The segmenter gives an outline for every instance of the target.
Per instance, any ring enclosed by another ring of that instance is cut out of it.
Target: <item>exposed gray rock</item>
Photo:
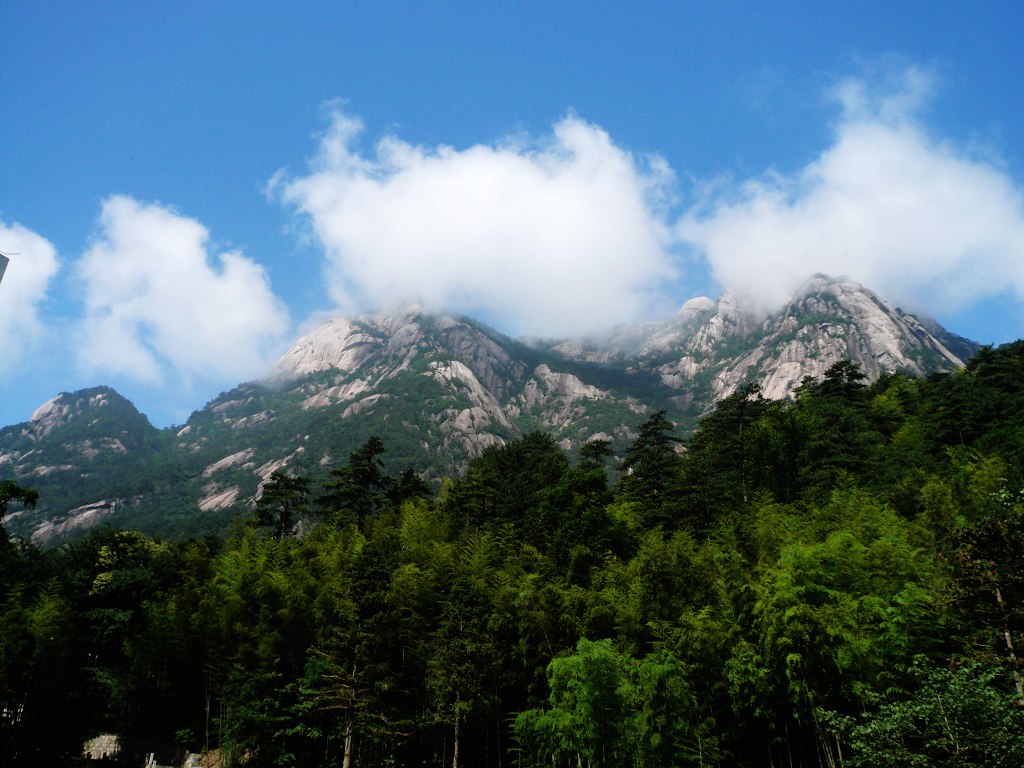
[[[242,465],[249,461],[254,456],[255,452],[251,447],[244,450],[231,454],[206,467],[201,473],[204,478],[207,478],[218,472],[231,467]]]
[[[858,363],[869,381],[875,381],[882,373],[901,372],[919,376],[937,370],[954,370],[965,363],[927,331],[917,319],[889,305],[872,292],[856,282],[832,279],[819,275],[811,279],[781,312],[766,318],[760,326],[762,337],[755,347],[724,367],[714,379],[714,397],[726,396],[747,379],[758,381],[765,397],[776,399],[789,397],[805,376],[820,378],[833,363],[847,358]]]
[[[817,275],[810,279],[783,308],[771,314],[743,306],[736,296],[726,293],[716,303],[703,296],[686,302],[672,322],[637,326],[632,333],[622,328],[602,346],[592,341],[565,341],[550,350],[580,362],[620,360],[633,356],[632,370],[655,372],[664,386],[681,392],[670,400],[684,410],[702,398],[707,406],[734,391],[743,382],[756,380],[766,398],[789,398],[806,375],[819,379],[833,363],[847,358],[859,364],[870,382],[884,373],[903,372],[914,375],[955,370],[965,362],[938,338],[938,334],[955,340],[968,353],[977,346],[943,331],[932,321],[928,327],[913,316],[889,305],[871,291],[854,281]]]
[[[74,531],[88,529],[98,524],[105,518],[117,511],[124,504],[121,499],[104,499],[71,509],[61,518],[46,520],[35,527],[31,535],[31,540],[37,544],[44,544],[54,541],[58,541],[66,537]]]
[[[55,429],[68,423],[72,417],[87,409],[98,408],[108,404],[108,396],[104,391],[84,398],[75,398],[63,393],[46,402],[34,411],[27,424],[33,435],[37,440],[43,438]]]
[[[342,419],[349,418],[358,414],[370,412],[376,404],[383,400],[387,399],[389,395],[381,394],[372,394],[348,406],[342,413]]]
[[[225,488],[216,482],[203,487],[202,491],[205,495],[199,500],[198,505],[199,510],[205,512],[215,511],[230,506],[236,502],[241,492],[240,486],[232,486]]]
[[[677,319],[685,322],[699,318],[715,310],[717,305],[716,301],[704,296],[693,298],[685,302],[677,313]]]
[[[363,332],[357,322],[344,318],[333,318],[298,340],[277,363],[275,374],[288,378],[295,378],[323,370],[336,369],[347,372],[358,370],[371,356],[375,349],[377,338]]]
[[[444,437],[445,445],[450,446],[455,441],[472,459],[478,456],[488,447],[505,443],[502,438],[490,431],[493,424],[490,414],[478,406],[457,411],[453,409],[446,410],[442,415],[443,420],[440,424],[440,429]]]

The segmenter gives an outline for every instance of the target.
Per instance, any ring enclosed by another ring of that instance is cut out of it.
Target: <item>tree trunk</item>
[[[742,498],[744,504],[748,503],[745,461],[745,441],[743,420],[743,415],[741,411],[741,419],[739,429],[740,453],[740,471]]]
[[[343,768],[350,768],[352,757],[352,750],[354,738],[354,714],[350,711],[346,716],[343,764]]]
[[[1008,611],[1000,591],[998,584],[995,584],[995,591],[997,602],[1001,610],[1003,619],[1003,628],[1005,640],[1009,655],[1012,663],[1013,671],[1018,698],[1018,707],[1024,708],[1024,684],[1022,684],[1022,679],[1020,669],[1020,664],[1013,645],[1011,632],[1007,618],[1008,616]]]
[[[453,755],[452,768],[458,768],[459,764],[459,748],[460,726],[460,718],[456,716],[454,724],[454,734]]]

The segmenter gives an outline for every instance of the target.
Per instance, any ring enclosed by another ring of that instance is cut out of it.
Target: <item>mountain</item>
[[[40,491],[38,509],[16,511],[4,521],[8,529],[42,542],[63,538],[103,521],[167,535],[196,535],[223,530],[230,519],[251,506],[272,472],[282,468],[320,480],[373,434],[386,444],[385,465],[395,474],[409,467],[433,483],[457,473],[485,449],[538,429],[549,433],[570,452],[592,438],[610,439],[619,456],[634,435],[634,428],[656,409],[665,408],[685,433],[713,403],[746,381],[758,381],[767,397],[788,397],[805,376],[819,377],[837,359],[854,359],[871,379],[892,371],[917,375],[957,369],[977,346],[889,305],[860,284],[819,275],[809,280],[779,312],[756,313],[728,294],[715,301],[703,296],[686,302],[673,319],[617,329],[606,338],[524,342],[513,340],[469,318],[430,314],[415,305],[402,312],[333,319],[298,340],[263,380],[245,383],[211,401],[179,428],[157,430],[126,400],[107,387],[60,395],[39,408],[27,422],[0,430],[0,472]]]
[[[727,293],[716,302],[704,296],[686,301],[673,320],[631,329],[623,329],[605,344],[562,342],[551,348],[571,359],[627,364],[630,370],[655,372],[664,385],[681,393],[674,398],[684,407],[729,395],[744,381],[758,381],[765,397],[776,399],[789,397],[806,375],[817,379],[837,360],[850,359],[858,363],[871,382],[883,373],[900,372],[915,376],[960,368],[979,346],[946,331],[931,320],[923,321],[888,304],[857,282],[817,275],[808,280],[781,310],[771,313],[758,313],[742,306],[735,296]]]
[[[98,387],[58,396],[41,405],[25,423],[0,430],[0,474],[46,493],[38,511],[14,511],[3,523],[15,531],[25,529],[21,517],[30,522],[32,537],[43,541],[72,534],[74,530],[91,527],[126,506],[139,501],[153,489],[146,479],[161,454],[162,435],[130,402],[108,387]]]

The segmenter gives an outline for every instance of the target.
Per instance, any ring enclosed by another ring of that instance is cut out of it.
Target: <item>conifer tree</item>
[[[316,500],[326,517],[348,512],[361,524],[369,517],[379,512],[386,503],[393,481],[385,472],[381,456],[387,450],[379,436],[374,435],[350,454],[348,463],[343,467],[330,470],[334,479],[324,483],[324,493]]]
[[[638,437],[630,444],[620,468],[625,474],[621,482],[620,490],[625,499],[639,503],[642,507],[649,525],[666,525],[670,527],[678,523],[675,519],[679,500],[682,463],[677,447],[682,440],[674,434],[674,425],[667,417],[665,409],[653,413],[640,427]]]

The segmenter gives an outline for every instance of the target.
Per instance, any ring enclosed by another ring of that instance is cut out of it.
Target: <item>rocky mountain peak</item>
[[[746,338],[757,323],[758,318],[755,312],[744,307],[734,294],[725,292],[716,304],[713,311],[705,311],[701,317],[701,322],[684,345],[692,355],[709,356],[726,341],[735,338]]]
[[[685,302],[677,313],[676,319],[682,322],[688,322],[704,316],[715,310],[718,303],[706,296],[700,296],[692,298]]]
[[[686,302],[671,322],[618,330],[605,347],[586,342],[564,342],[551,349],[573,359],[598,363],[635,359],[634,370],[656,373],[663,385],[679,392],[672,400],[682,408],[703,400],[706,408],[747,381],[758,381],[766,398],[789,398],[805,376],[820,377],[834,363],[845,358],[857,362],[871,381],[884,372],[903,372],[916,375],[957,369],[977,346],[944,331],[936,324],[923,325],[916,317],[886,303],[878,295],[853,280],[816,273],[779,310],[768,312],[746,305],[737,295],[726,292],[716,301],[700,296]],[[710,392],[701,392],[710,384]]]
[[[61,393],[39,406],[30,417],[26,426],[36,439],[41,439],[56,429],[63,426],[93,410],[109,406],[114,399],[123,400],[118,394],[108,387],[97,387],[72,393]]]
[[[459,360],[467,366],[496,399],[503,400],[509,396],[507,379],[520,382],[527,372],[525,366],[512,358],[506,348],[508,340],[466,319],[447,314],[429,315],[416,304],[400,314],[383,312],[365,314],[353,319],[338,317],[328,321],[297,341],[275,366],[272,379],[294,380],[316,372],[334,370],[349,374],[364,373],[376,378],[393,375],[409,366],[416,357],[430,355]]]
[[[372,316],[365,316],[356,320],[340,317],[332,318],[296,341],[277,363],[273,372],[274,377],[290,379],[333,368],[349,372],[358,370],[369,357],[380,338],[380,334],[373,334],[370,330],[378,328]]]
[[[808,280],[783,309],[768,316],[761,325],[761,337],[757,345],[725,367],[715,378],[714,392],[719,397],[732,393],[743,381],[758,380],[765,396],[778,399],[790,396],[806,375],[818,379],[834,363],[847,358],[856,362],[871,382],[885,372],[901,372],[919,376],[935,370],[954,370],[965,363],[912,316],[890,305],[868,288],[847,278],[834,278],[819,274]]]
[[[963,366],[963,359],[915,317],[889,305],[871,290],[848,278],[817,274],[811,277],[780,310],[768,313],[745,304],[739,296],[726,292],[716,301],[701,295],[685,302],[672,320],[620,328],[604,340],[565,340],[544,346],[546,353],[568,361],[604,366],[625,364],[637,373],[652,372],[668,390],[677,390],[676,402],[682,405],[724,397],[745,381],[759,381],[766,397],[789,397],[805,376],[819,377],[836,361],[848,358],[858,363],[871,381],[884,372],[904,372],[916,375]],[[510,353],[510,341],[466,319],[447,315],[429,315],[416,305],[399,314],[376,313],[353,319],[335,318],[298,341],[277,365],[277,375],[294,378],[329,369],[360,376],[358,383],[349,381],[338,391],[346,396],[374,389],[373,381],[408,367],[417,356],[461,361],[494,403],[487,410],[496,424],[502,421],[496,410],[518,394],[536,365]],[[323,393],[310,401],[321,405],[329,400]],[[957,351],[971,350],[970,343],[962,339]],[[696,391],[710,386],[706,395]]]

